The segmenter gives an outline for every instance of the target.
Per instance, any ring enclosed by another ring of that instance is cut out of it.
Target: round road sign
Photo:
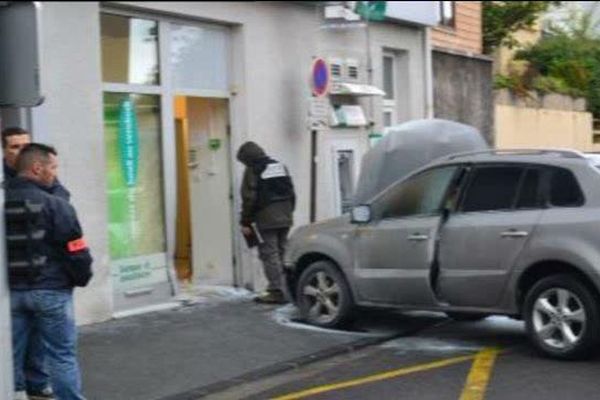
[[[327,94],[329,89],[330,74],[329,67],[326,61],[322,58],[318,58],[314,60],[312,67],[312,89],[313,95],[319,97],[323,96]]]

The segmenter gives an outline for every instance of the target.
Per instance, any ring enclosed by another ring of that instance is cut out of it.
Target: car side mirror
[[[353,223],[362,224],[367,223],[371,221],[371,207],[368,205],[361,205],[353,207],[351,215],[352,217],[351,222]]]

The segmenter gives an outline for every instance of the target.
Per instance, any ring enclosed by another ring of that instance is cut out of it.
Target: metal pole
[[[8,287],[7,272],[6,246],[5,239],[4,204],[4,188],[0,188],[0,201],[2,213],[0,211],[0,309],[0,399],[9,399],[14,397],[12,351],[10,305],[10,292]],[[0,170],[0,181],[4,180],[2,168]]]
[[[370,86],[373,85],[373,68],[371,47],[370,26],[369,22],[370,20],[370,9],[368,6],[365,21],[366,19],[366,29],[367,63],[367,71],[368,83]],[[368,128],[369,130],[368,134],[372,133],[374,125],[374,109],[373,96],[369,96],[369,115],[368,117],[369,121]]]
[[[434,118],[434,99],[433,76],[433,68],[432,63],[433,61],[431,39],[430,32],[430,28],[424,27],[424,49],[425,53],[424,55],[426,70],[425,78],[426,96],[425,114],[425,118],[430,119]]]
[[[318,134],[317,130],[311,130],[311,152],[310,161],[311,159],[310,168],[310,222],[313,223],[316,221],[316,202],[317,180],[317,140]]]

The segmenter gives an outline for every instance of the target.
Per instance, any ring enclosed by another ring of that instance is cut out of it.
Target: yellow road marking
[[[475,358],[475,355],[466,355],[437,361],[425,364],[416,365],[414,366],[390,371],[361,378],[329,385],[320,386],[286,395],[272,399],[273,400],[293,400],[300,399],[305,397],[335,390],[342,389],[383,380],[397,377],[413,373],[439,368],[459,363]]]
[[[495,360],[500,350],[496,348],[485,348],[479,352],[476,356],[461,395],[460,400],[483,400],[485,393],[491,374]]]

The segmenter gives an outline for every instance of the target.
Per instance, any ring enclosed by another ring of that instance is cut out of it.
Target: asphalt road
[[[477,322],[457,322],[438,316],[435,323],[413,335],[392,340],[381,345],[305,366],[294,371],[249,383],[209,397],[214,400],[235,399],[250,399],[376,400],[399,399],[446,400],[489,400],[516,399],[531,400],[600,399],[600,357],[584,362],[556,361],[542,358],[529,346],[525,333],[523,323],[502,317],[493,317]]]

